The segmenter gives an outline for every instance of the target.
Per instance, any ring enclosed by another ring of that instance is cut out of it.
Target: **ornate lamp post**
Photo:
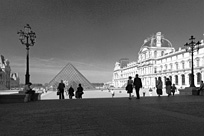
[[[26,84],[30,82],[29,67],[29,48],[30,46],[34,46],[35,41],[36,37],[36,36],[35,32],[31,31],[31,28],[29,24],[28,23],[25,27],[24,25],[24,31],[20,30],[17,34],[19,34],[19,40],[20,40],[22,44],[26,46],[27,53],[26,64],[27,64],[26,68],[25,83]]]
[[[194,80],[194,64],[193,63],[194,51],[198,50],[197,51],[199,50],[199,46],[201,43],[199,40],[197,43],[194,41],[195,39],[192,35],[190,39],[189,38],[190,42],[191,43],[187,43],[183,46],[185,46],[187,52],[191,53],[192,64],[191,71],[191,80],[190,87],[195,87]]]

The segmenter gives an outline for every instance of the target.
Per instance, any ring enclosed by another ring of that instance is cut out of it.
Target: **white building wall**
[[[177,88],[181,87],[183,88],[189,86],[189,75],[191,72],[191,55],[187,52],[184,50],[180,49],[177,51],[168,54],[161,57],[162,51],[161,47],[159,50],[152,48],[152,51],[151,49],[147,49],[146,48],[145,53],[138,54],[139,57],[138,62],[134,63],[134,66],[131,65],[131,63],[125,68],[120,71],[118,71],[113,75],[113,79],[115,87],[122,87],[127,81],[129,76],[135,77],[135,74],[139,74],[139,77],[141,77],[143,84],[144,87],[147,88],[151,87],[155,87],[155,76],[158,80],[159,75],[161,77],[165,87],[165,82],[164,77],[169,78],[167,77],[172,76],[172,83],[175,83],[175,75],[178,75],[178,83]],[[197,81],[197,73],[200,72],[201,74],[201,80],[204,80],[204,46],[203,44],[198,53],[196,51],[194,54],[194,81],[196,86],[198,86]],[[185,76],[185,85],[182,85],[182,79],[181,75],[184,74]],[[170,49],[166,49],[167,51],[165,52],[171,52],[169,51],[174,50],[174,48]],[[157,55],[157,58],[155,58],[155,55]],[[156,69],[156,74],[155,71],[155,67]],[[199,70],[198,68],[197,66],[199,66]],[[199,65],[197,63],[198,61]],[[177,67],[178,64],[178,69]]]

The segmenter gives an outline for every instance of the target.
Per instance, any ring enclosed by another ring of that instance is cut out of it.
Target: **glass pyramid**
[[[70,63],[68,63],[54,78],[50,81],[48,87],[51,89],[55,90],[62,79],[65,84],[66,88],[66,89],[70,87],[72,84],[72,86],[76,92],[76,88],[77,89],[79,82],[85,90],[88,90],[95,89],[91,83]]]

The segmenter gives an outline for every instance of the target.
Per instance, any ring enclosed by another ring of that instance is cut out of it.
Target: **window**
[[[199,67],[199,62],[200,62],[198,58],[196,61],[197,67]]]
[[[167,65],[165,65],[165,70],[167,70]]]
[[[155,76],[155,86],[157,83],[157,78]]]
[[[185,64],[183,60],[182,62],[182,69],[186,68],[185,67]]]
[[[200,83],[202,79],[201,78],[201,73],[197,73],[197,84],[201,84]]]
[[[175,75],[175,84],[178,85],[178,75]]]
[[[161,56],[165,55],[164,54],[164,51],[161,51]]]
[[[176,63],[176,70],[178,70],[178,63]]]
[[[189,60],[189,68],[193,67],[192,66],[192,62],[193,61]]]
[[[170,81],[172,82],[172,76],[169,76]]]
[[[156,59],[157,55],[157,51],[154,52],[154,56]]]
[[[183,74],[181,75],[182,79],[182,85],[185,85],[185,75]]]
[[[170,70],[172,70],[172,64],[170,64]]]
[[[202,57],[202,61],[200,62],[202,62],[202,66],[204,66],[204,57]]]

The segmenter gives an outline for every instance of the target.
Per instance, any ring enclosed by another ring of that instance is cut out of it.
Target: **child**
[[[149,95],[152,96],[152,91],[153,91],[150,87],[149,91]]]
[[[115,94],[115,93],[113,89],[111,90],[112,98],[113,98]]]
[[[174,83],[171,89],[172,94],[173,92],[173,96],[174,96],[175,92],[177,88],[176,89],[175,85]]]
[[[145,97],[146,91],[143,87],[143,97]]]

